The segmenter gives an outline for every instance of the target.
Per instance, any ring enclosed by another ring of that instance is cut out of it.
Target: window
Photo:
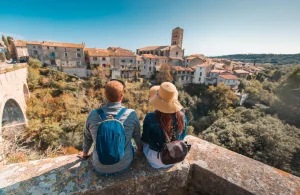
[[[36,50],[33,51],[34,55],[38,55],[38,51]]]
[[[81,64],[81,62],[79,61],[77,61],[77,66],[80,66]]]
[[[185,71],[182,71],[182,74],[185,74]]]
[[[147,69],[145,67],[144,65],[144,69]]]
[[[178,54],[178,52],[176,52],[176,57]]]
[[[199,83],[201,81],[201,77],[199,77]]]
[[[202,70],[202,67],[200,67],[200,70]]]
[[[47,46],[48,51],[49,50],[49,46]]]
[[[151,62],[150,60],[150,64],[151,66]]]
[[[189,62],[189,60],[186,61]]]
[[[41,47],[43,46],[38,46],[39,49],[43,48]]]
[[[93,61],[97,61],[97,57],[93,57]]]
[[[133,61],[134,60],[130,60],[131,64]]]
[[[151,71],[151,67],[149,67],[149,71]]]
[[[176,41],[173,41],[173,44],[176,44]]]
[[[79,47],[77,50],[78,51],[80,51]]]
[[[165,59],[165,64],[167,62]]]
[[[66,52],[66,47],[65,50]]]
[[[35,46],[32,47],[35,48]]]
[[[55,52],[51,52],[50,55],[50,57],[55,57]]]
[[[57,48],[58,47],[54,47],[55,51]]]
[[[81,54],[77,53],[77,58],[80,58],[81,56]]]
[[[183,77],[182,75],[181,80],[184,81],[184,76]]]
[[[200,78],[202,76],[202,72],[200,72]]]
[[[65,55],[63,56],[68,57],[68,54],[66,53],[63,54]]]
[[[56,61],[54,60],[50,60],[51,65],[56,65]]]
[[[188,76],[186,76],[186,80],[188,80]]]
[[[104,61],[107,59],[104,57],[101,59]]]
[[[125,60],[121,60],[122,63],[125,63]]]
[[[104,67],[108,66],[106,64],[102,64],[102,67],[106,68]]]
[[[178,71],[178,74],[181,74],[181,71]]]

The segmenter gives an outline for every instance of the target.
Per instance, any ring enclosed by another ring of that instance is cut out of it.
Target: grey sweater
[[[94,149],[93,154],[93,162],[94,168],[98,171],[102,173],[113,173],[121,171],[127,168],[131,163],[133,159],[133,152],[131,142],[132,137],[133,138],[138,148],[141,148],[140,125],[138,117],[136,113],[133,109],[127,109],[120,119],[124,126],[126,139],[125,140],[125,149],[124,156],[121,161],[115,164],[111,165],[103,165],[99,162],[97,153]],[[83,152],[88,153],[93,143],[95,143],[97,132],[99,126],[99,122],[101,122],[101,118],[98,114],[96,110],[92,110],[87,119],[84,130]],[[101,107],[106,115],[111,115],[115,117],[118,113],[123,107],[120,102],[110,102]]]

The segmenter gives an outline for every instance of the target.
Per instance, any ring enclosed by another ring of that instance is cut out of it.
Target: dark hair
[[[179,111],[175,113],[166,113],[161,112],[157,110],[156,109],[155,114],[156,118],[158,121],[161,128],[166,131],[169,137],[173,136],[172,135],[172,127],[171,129],[172,121],[172,115],[174,115],[175,114],[176,120],[177,125],[179,133],[182,133],[185,127],[184,117],[182,113]]]

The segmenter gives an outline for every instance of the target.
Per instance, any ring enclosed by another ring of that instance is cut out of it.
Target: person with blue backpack
[[[106,176],[119,174],[127,170],[131,164],[134,158],[134,148],[131,139],[134,139],[138,151],[142,150],[140,131],[140,123],[136,112],[132,109],[128,109],[122,106],[121,104],[124,95],[125,83],[119,80],[112,80],[106,84],[105,90],[105,94],[107,101],[105,105],[98,109],[91,111],[87,119],[84,130],[83,151],[79,156],[81,158],[86,160],[89,156],[89,151],[94,142],[94,149],[92,155],[93,166],[98,174]]]

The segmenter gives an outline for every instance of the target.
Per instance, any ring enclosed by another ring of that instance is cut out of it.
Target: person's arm
[[[183,131],[179,136],[179,140],[183,140],[186,136],[187,134],[188,124],[188,120],[186,116],[182,113],[183,114],[185,126]]]
[[[84,159],[88,157],[89,155],[89,151],[93,143],[92,135],[91,134],[89,129],[89,125],[90,119],[89,121],[90,116],[90,114],[87,119],[84,127],[84,131],[83,146],[83,150],[82,154],[79,155],[79,157],[82,157]]]
[[[133,132],[132,137],[134,140],[137,147],[137,149],[140,153],[142,151],[141,136],[141,130],[140,132],[141,128],[140,123],[137,115],[135,111],[131,113],[134,115],[134,128]]]

